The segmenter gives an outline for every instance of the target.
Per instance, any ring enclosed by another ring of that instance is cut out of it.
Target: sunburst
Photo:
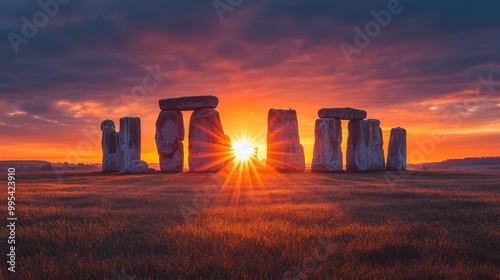
[[[254,151],[255,147],[247,140],[246,139],[242,139],[232,144],[233,149],[235,154],[235,160],[238,161],[246,161],[250,160],[254,153]]]

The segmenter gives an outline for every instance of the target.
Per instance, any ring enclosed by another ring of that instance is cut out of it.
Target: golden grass
[[[83,173],[66,174],[63,179],[51,174],[18,174],[17,191],[19,226],[17,230],[18,252],[16,279],[110,279],[124,271],[137,279],[283,279],[285,272],[295,269],[311,279],[498,279],[500,272],[500,172],[463,173],[441,172],[416,172],[394,187],[388,186],[383,173],[348,174],[344,173],[326,174],[278,174],[274,173],[242,174],[239,179],[226,178],[227,174],[153,174],[124,176]],[[302,265],[313,257],[319,245],[319,240],[326,240],[336,247],[325,260],[317,261],[315,266],[308,270]],[[0,276],[4,280],[8,273],[2,265]],[[187,217],[183,216],[182,207],[191,211]]]

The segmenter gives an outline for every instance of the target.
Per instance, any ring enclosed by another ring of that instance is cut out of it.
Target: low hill
[[[101,164],[86,164],[80,163],[76,164],[62,163],[52,163],[47,161],[35,160],[13,160],[11,161],[0,161],[0,172],[6,172],[10,168],[15,168],[17,172],[29,172],[48,171],[52,171],[56,170],[59,171],[63,170],[72,171],[101,171]]]
[[[15,160],[11,161],[0,161],[0,171],[6,171],[10,168],[14,168],[19,172],[41,171],[41,168],[45,166],[51,166],[51,163],[47,161],[35,160]]]
[[[413,165],[417,169],[425,170],[436,169],[466,169],[489,170],[500,170],[500,157],[471,157],[460,159],[448,159],[441,162],[436,162],[421,164]]]

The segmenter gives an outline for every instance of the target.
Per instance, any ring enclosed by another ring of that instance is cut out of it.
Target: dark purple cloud
[[[16,123],[22,123],[23,129],[47,124],[51,126],[88,125],[110,113],[108,106],[140,84],[148,66],[160,65],[165,74],[160,87],[149,95],[137,108],[146,108],[160,97],[192,94],[217,90],[223,95],[243,94],[242,88],[255,91],[252,96],[265,100],[284,100],[301,105],[304,99],[320,104],[346,99],[359,106],[367,106],[375,109],[408,107],[451,99],[448,104],[437,106],[437,111],[428,114],[438,114],[456,102],[454,95],[473,90],[478,83],[477,76],[493,74],[494,80],[500,80],[500,1],[401,1],[402,12],[392,16],[389,24],[358,54],[353,54],[349,64],[338,45],[342,42],[354,45],[355,27],[363,29],[368,22],[374,20],[370,12],[385,9],[390,1],[347,1],[313,0],[244,1],[231,12],[226,12],[222,23],[211,1],[182,1],[176,0],[154,1],[85,1],[71,0],[68,4],[60,5],[58,13],[48,21],[28,43],[19,45],[19,53],[15,53],[8,36],[12,32],[22,36],[23,16],[31,20],[41,9],[37,2],[9,1],[0,2],[0,110],[0,128],[9,130],[10,134],[24,137]],[[477,112],[469,120],[482,123],[499,113],[500,87],[485,101],[494,104]],[[81,114],[69,107],[86,103],[93,107]],[[12,114],[18,110],[27,114]]]

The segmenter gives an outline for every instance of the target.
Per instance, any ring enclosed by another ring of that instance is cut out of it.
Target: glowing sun
[[[246,140],[241,140],[237,142],[235,142],[232,146],[235,153],[236,159],[236,160],[243,161],[245,161],[249,159],[252,155],[254,151],[254,146],[251,144]]]

